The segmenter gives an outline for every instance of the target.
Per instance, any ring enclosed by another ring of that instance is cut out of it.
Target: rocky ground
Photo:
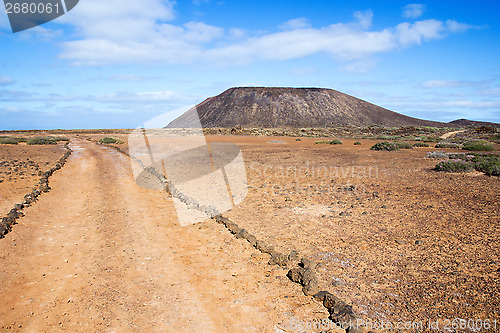
[[[0,291],[0,328],[15,331],[180,331],[252,331],[287,332],[300,331],[298,323],[309,323],[329,316],[322,304],[303,294],[301,286],[290,281],[286,275],[291,267],[268,265],[270,255],[261,253],[244,240],[236,238],[222,225],[212,221],[179,228],[171,200],[164,193],[138,188],[131,177],[130,162],[124,154],[84,139],[96,140],[110,134],[85,133],[72,141],[73,154],[63,168],[50,177],[51,192],[42,195],[0,244],[0,254],[4,267],[0,275],[3,282]],[[355,140],[343,139],[344,145],[315,144],[316,138],[237,136],[212,135],[207,140],[235,142],[242,148],[249,185],[248,197],[239,206],[224,215],[282,253],[298,252],[300,256],[319,261],[316,271],[320,287],[350,304],[361,318],[375,322],[437,322],[443,331],[457,318],[473,321],[476,328],[487,320],[500,322],[500,233],[500,179],[479,174],[442,174],[431,170],[437,161],[423,158],[432,148],[417,148],[392,152],[370,151],[375,140],[361,140],[361,145],[354,145]],[[116,133],[116,137],[126,140],[126,133]],[[10,191],[2,188],[2,199]],[[116,146],[128,151],[125,143]]]
[[[137,332],[275,332],[276,325],[287,324],[292,319],[302,321],[325,318],[328,314],[320,304],[302,294],[300,286],[290,283],[286,276],[287,270],[267,264],[269,257],[252,248],[245,240],[235,238],[221,225],[213,221],[182,228],[177,223],[172,203],[164,192],[138,188],[131,175],[129,158],[112,149],[89,142],[74,140],[70,147],[74,150],[65,166],[50,177],[50,191],[40,196],[34,205],[23,210],[25,214],[0,243],[0,258],[2,262],[0,294],[0,330],[18,332],[96,332],[100,331]]]
[[[353,140],[344,140],[344,145],[316,145],[312,139],[281,138],[277,140],[266,138],[239,139],[247,164],[250,189],[247,199],[227,216],[236,221],[241,221],[241,226],[279,247],[285,251],[296,250],[321,262],[322,266],[318,270],[323,288],[352,304],[357,312],[373,320],[408,321],[426,321],[438,319],[463,319],[500,320],[500,234],[498,229],[500,221],[500,179],[476,173],[468,174],[441,174],[431,170],[437,161],[423,158],[432,148],[417,148],[395,152],[381,152],[368,150],[375,141],[362,141],[362,145],[354,147]]]
[[[16,204],[24,201],[23,196],[31,191],[32,187],[34,187],[39,180],[42,173],[48,170],[55,164],[57,160],[63,156],[66,151],[63,147],[62,143],[57,145],[27,145],[22,143],[17,145],[0,145],[0,217],[5,216],[12,208]]]

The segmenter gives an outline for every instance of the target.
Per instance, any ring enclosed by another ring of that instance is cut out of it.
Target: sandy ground
[[[208,222],[180,228],[171,202],[163,193],[138,188],[131,177],[128,158],[114,150],[88,142],[74,141],[75,152],[64,167],[50,179],[51,192],[42,196],[0,244],[0,251],[4,268],[0,274],[0,327],[17,331],[155,331],[215,331],[228,332],[289,330],[291,318],[307,321],[328,317],[323,307],[301,293],[300,287],[288,281],[285,270],[267,265],[268,257],[251,248],[246,241],[236,239],[218,224]],[[274,245],[282,252],[294,250],[321,262],[318,272],[321,286],[354,306],[357,313],[373,321],[382,320],[424,322],[440,320],[441,328],[455,319],[497,321],[497,332],[500,325],[500,179],[479,174],[441,174],[431,170],[437,161],[422,158],[435,148],[418,148],[393,152],[380,152],[368,150],[377,141],[361,140],[362,146],[353,146],[354,140],[345,140],[343,145],[314,144],[320,139],[310,138],[230,136],[207,136],[208,141],[228,141],[237,143],[243,151],[249,185],[248,197],[238,207],[225,214],[250,232]],[[127,151],[127,143],[118,146]]]
[[[321,261],[322,266],[319,270],[323,288],[352,304],[357,311],[372,320],[415,321],[466,319],[500,321],[500,182],[498,177],[488,177],[479,173],[465,174],[440,174],[431,170],[437,161],[423,158],[431,148],[418,148],[393,152],[381,152],[368,150],[375,141],[362,140],[362,146],[353,146],[354,140],[344,140],[344,145],[319,145],[314,143],[318,139],[304,139],[298,143],[294,138],[240,138],[241,145],[247,165],[250,189],[248,197],[242,204],[227,215],[258,236],[267,240],[285,251],[294,250]]]
[[[57,145],[47,145],[43,146],[37,145],[27,145],[22,143],[17,145],[0,145],[0,216],[4,216],[13,208],[14,204],[21,203],[25,194],[32,191],[32,189],[40,179],[39,171],[43,172],[49,170],[54,164],[67,151],[62,147],[62,143]]]
[[[209,142],[225,141],[234,142],[241,147],[245,161],[250,192],[244,202],[226,215],[258,237],[275,245],[282,253],[297,250],[303,255],[319,260],[322,289],[330,291],[354,306],[356,311],[369,320],[378,321],[429,323],[439,319],[443,327],[455,319],[500,322],[500,181],[498,177],[488,177],[481,173],[459,174],[443,174],[431,170],[438,161],[424,158],[427,152],[441,149],[417,148],[395,152],[381,152],[368,149],[377,141],[361,140],[362,145],[354,146],[354,140],[344,139],[344,145],[315,144],[318,138],[304,138],[300,141],[290,137],[206,136]]]
[[[219,224],[208,222],[185,227],[178,226],[172,203],[163,193],[137,187],[131,176],[129,159],[112,149],[83,141],[74,141],[70,146],[74,151],[65,166],[50,178],[51,192],[42,195],[34,206],[25,209],[25,215],[0,244],[0,258],[2,262],[0,294],[0,330],[26,332],[248,332],[274,332],[277,327],[286,327],[291,319],[306,320],[325,318],[327,314],[322,306],[301,294],[300,286],[290,283],[285,276],[287,271],[267,264],[268,256],[260,253],[243,240],[238,240]]]

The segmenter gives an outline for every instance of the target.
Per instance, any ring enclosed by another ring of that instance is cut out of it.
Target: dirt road
[[[446,133],[441,136],[440,137],[440,138],[445,139],[446,139],[456,134],[461,133],[466,131],[464,130],[460,130],[458,131],[454,131]]]
[[[26,215],[0,243],[0,258],[2,262],[0,277],[0,331],[45,332],[69,331],[74,332],[275,332],[275,325],[284,324],[295,316],[301,320],[327,317],[324,308],[301,294],[300,286],[287,281],[286,270],[267,265],[268,256],[258,252],[245,241],[236,239],[219,224],[207,222],[185,227],[178,226],[172,202],[163,193],[137,187],[132,177],[128,158],[109,148],[82,141],[75,141],[70,146],[74,151],[65,167],[50,178],[51,191],[41,196],[35,205],[25,210]]]

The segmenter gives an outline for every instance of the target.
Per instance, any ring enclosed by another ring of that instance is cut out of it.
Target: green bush
[[[66,141],[64,142],[70,141],[70,139],[66,137],[48,137],[46,138],[50,138],[56,141]]]
[[[471,141],[473,142],[468,142],[463,145],[463,149],[465,150],[474,151],[494,151],[495,149],[494,147],[488,144],[481,142],[477,142]]]
[[[449,155],[444,152],[438,151],[434,151],[436,152],[428,152],[425,158],[440,159],[448,159],[449,157]]]
[[[488,155],[477,155],[473,157],[472,161],[474,162],[474,166],[476,170],[484,173],[489,176],[500,176],[500,162],[498,156],[490,154]]]
[[[424,140],[422,141],[427,142],[440,142],[442,139],[438,137],[430,137]]]
[[[382,141],[384,142],[379,142],[374,145],[370,148],[371,150],[384,151],[395,151],[400,150],[400,149],[399,145],[393,142],[392,142]]]
[[[5,136],[1,136],[0,139],[0,144],[17,144],[20,142],[26,142],[27,140],[26,138],[22,137],[15,137]]]
[[[360,141],[356,141],[355,143],[354,141],[354,145],[361,145],[361,142]]]
[[[414,143],[413,146],[414,147],[429,147],[429,144],[422,142],[416,142],[418,143]]]
[[[449,160],[440,162],[435,166],[434,170],[445,172],[470,172],[474,170],[484,173],[489,176],[500,176],[500,163],[499,156],[491,154],[471,153],[472,154],[458,153],[446,154],[442,152],[431,152],[425,157],[432,157],[428,155],[433,155],[434,159],[438,157],[437,154],[444,158],[449,158]]]
[[[400,139],[400,136],[394,135],[383,135],[375,137],[375,139],[380,140],[395,140]]]
[[[434,146],[436,147],[434,148],[439,148],[444,149],[448,148],[455,149],[463,148],[463,145],[461,144],[449,142],[440,142]]]
[[[410,143],[406,142],[396,142],[396,145],[401,149],[412,149],[413,147]]]
[[[458,159],[466,161],[472,161],[472,160],[474,156],[472,155],[467,154],[463,153],[449,153],[447,154],[450,160],[451,159]]]
[[[473,162],[469,162],[461,160],[449,160],[447,161],[442,161],[437,164],[434,169],[435,170],[441,172],[451,172],[458,173],[471,172],[475,170]]]
[[[16,138],[10,137],[3,137],[5,138],[0,138],[0,144],[12,144],[16,145],[18,144],[18,140],[14,139]]]
[[[104,144],[121,144],[125,142],[121,140],[116,138],[110,137],[106,137],[99,140],[99,143]]]
[[[440,129],[436,127],[424,126],[423,125],[422,129],[428,132],[432,132],[432,133],[440,131],[438,130]]]
[[[317,144],[325,144],[336,145],[340,145],[344,143],[340,140],[335,139],[335,140],[320,141],[314,142]]]
[[[57,144],[57,142],[54,138],[50,137],[33,137],[35,138],[31,138],[27,139],[27,144],[30,145],[48,145]]]
[[[500,165],[493,165],[488,169],[485,171],[484,171],[486,175],[491,176],[495,176],[500,177]]]

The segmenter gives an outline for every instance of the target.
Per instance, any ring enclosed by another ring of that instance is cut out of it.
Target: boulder
[[[257,242],[257,240],[256,236],[255,236],[251,234],[249,234],[247,238],[247,241],[253,246],[255,246]]]
[[[308,296],[313,295],[320,291],[317,275],[315,274],[314,270],[310,269],[306,269],[303,275],[303,290],[304,294]]]
[[[302,284],[303,270],[302,268],[293,268],[288,271],[287,276],[290,280],[297,283]]]
[[[249,234],[247,230],[245,229],[240,229],[235,235],[237,236],[235,237],[239,239],[241,238],[246,239],[246,236],[247,238]]]
[[[318,264],[318,262],[314,260],[306,258],[302,258],[301,261],[301,266],[307,269],[312,269],[314,270]]]
[[[274,251],[274,247],[273,246],[268,244],[264,241],[260,240],[257,240],[255,247],[261,252],[270,254]]]
[[[299,256],[299,253],[297,251],[293,250],[293,252],[292,250],[288,256],[288,258],[291,262],[292,261],[298,260]]]
[[[288,256],[284,254],[278,252],[274,252],[274,250],[271,254],[271,258],[269,260],[268,264],[272,265],[275,264],[281,266],[286,267],[288,263]]]

